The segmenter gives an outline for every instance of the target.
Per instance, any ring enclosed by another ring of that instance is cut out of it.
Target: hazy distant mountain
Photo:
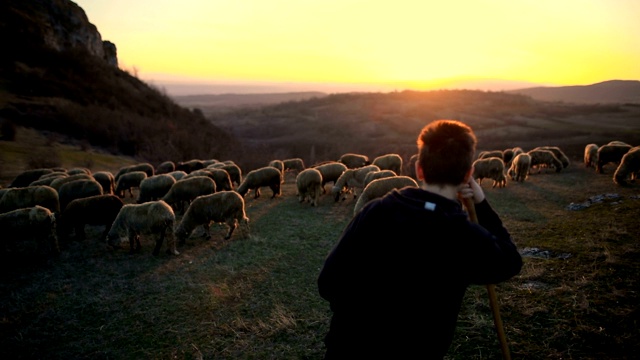
[[[590,85],[580,86],[546,87],[537,87],[508,91],[508,93],[526,95],[531,97],[535,100],[574,103],[640,103],[640,81],[632,80],[611,80]]]
[[[209,107],[226,107],[276,104],[290,101],[305,100],[317,97],[323,97],[328,94],[321,92],[289,92],[285,93],[266,93],[244,94],[211,94],[195,95],[173,96],[171,97],[179,104],[186,107],[206,108]]]

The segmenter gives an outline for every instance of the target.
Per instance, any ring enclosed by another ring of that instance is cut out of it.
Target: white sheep
[[[332,194],[335,198],[335,202],[339,200],[341,195],[352,192],[355,200],[358,194],[358,189],[364,189],[364,180],[367,173],[375,171],[380,171],[379,167],[375,165],[367,165],[362,167],[354,169],[347,169],[337,180],[332,189]],[[347,199],[343,196],[343,200]]]
[[[396,176],[400,175],[391,170],[381,170],[379,171],[374,171],[368,172],[365,176],[363,184],[363,187],[366,187],[371,181],[376,179],[389,177]]]
[[[527,153],[520,153],[512,159],[511,165],[509,168],[508,173],[512,180],[519,182],[522,182],[526,180],[528,176],[531,164],[531,156]]]
[[[103,193],[102,185],[93,179],[89,180],[76,180],[62,185],[58,191],[60,210],[62,213],[69,202],[76,199],[96,195],[102,195]]]
[[[542,146],[534,148],[534,150],[548,150],[552,151],[557,158],[561,161],[563,168],[567,168],[570,164],[569,158],[565,155],[565,154],[559,147],[555,146]]]
[[[153,176],[155,173],[155,168],[149,163],[140,163],[127,166],[121,167],[114,177],[117,184],[119,179],[123,174],[136,171],[141,171],[145,172],[147,176]]]
[[[292,158],[288,159],[284,159],[283,162],[285,170],[285,171],[292,170],[296,172],[296,174],[300,172],[306,168],[303,159],[299,158]]]
[[[312,207],[313,206],[317,206],[319,198],[322,192],[322,174],[318,169],[312,168],[301,170],[296,177],[297,196],[300,203],[304,202],[308,199]]]
[[[555,172],[560,172],[564,167],[563,163],[556,156],[551,150],[537,149],[533,149],[527,152],[531,157],[530,174],[534,168],[538,168],[538,173],[540,173],[543,167],[551,168],[555,168]]]
[[[116,178],[116,187],[114,193],[121,198],[125,198],[127,190],[129,193],[131,198],[134,198],[133,191],[134,188],[139,188],[142,181],[148,177],[147,173],[143,171],[131,171],[122,174]]]
[[[210,177],[204,176],[195,176],[197,177],[186,178],[176,181],[162,199],[168,204],[177,212],[182,212],[186,205],[198,196],[211,194],[216,192],[216,184]]]
[[[391,153],[389,154],[381,155],[375,158],[374,159],[371,164],[378,166],[382,170],[390,170],[394,171],[397,175],[401,174],[403,163],[402,157],[397,154]]]
[[[635,181],[637,177],[640,173],[640,145],[632,148],[625,154],[623,156],[614,174],[613,179],[615,184],[623,186],[629,185],[628,184],[627,180]]]
[[[372,164],[369,160],[368,156],[360,154],[352,153],[345,153],[340,157],[338,161],[346,165],[348,169],[353,169]]]
[[[584,155],[584,163],[585,167],[590,168],[595,168],[597,164],[598,146],[598,145],[594,143],[590,143],[585,146]]]
[[[228,227],[228,231],[224,238],[225,240],[230,239],[234,231],[240,224],[244,224],[248,228],[249,219],[246,215],[245,208],[245,203],[243,197],[235,191],[221,191],[211,194],[198,196],[192,201],[175,230],[175,234],[180,244],[184,244],[195,228],[202,224],[207,240],[211,237],[209,229],[212,223],[225,223]]]
[[[243,198],[252,188],[254,191],[254,198],[257,198],[261,196],[260,189],[262,187],[268,187],[273,191],[272,199],[281,194],[281,187],[283,174],[276,168],[270,166],[266,166],[251,171],[247,173],[242,182],[236,190]]]
[[[614,163],[618,166],[622,158],[632,147],[631,145],[622,143],[618,144],[619,143],[609,144],[598,147],[597,156],[596,173],[600,174],[604,173],[603,167],[609,163]]]
[[[2,229],[2,240],[1,244],[2,250],[7,256],[14,256],[18,254],[25,255],[34,254],[28,249],[34,247],[29,245],[35,244],[35,253],[38,255],[55,255],[59,254],[59,248],[57,238],[55,232],[56,222],[54,213],[44,207],[36,204],[35,206],[16,209],[6,212],[0,213],[0,229]]]
[[[492,187],[506,187],[505,167],[504,162],[501,157],[489,157],[487,158],[478,159],[473,162],[473,178],[477,180],[480,185],[485,177],[493,180]]]
[[[417,181],[408,176],[394,176],[382,178],[372,180],[364,189],[357,201],[354,207],[354,215],[358,213],[369,201],[383,196],[393,189],[400,189],[406,187],[419,187]]]
[[[121,208],[111,226],[107,236],[107,245],[114,247],[119,247],[124,240],[129,240],[130,252],[141,250],[140,235],[153,235],[155,238],[155,246],[153,252],[154,257],[158,255],[165,237],[167,238],[167,254],[178,255],[174,234],[173,232],[176,220],[175,215],[171,207],[165,202],[161,200],[147,202],[142,204],[126,204]]]
[[[102,185],[104,194],[115,194],[115,186],[116,188],[115,176],[109,171],[97,171],[92,174],[93,178],[97,181]]]
[[[6,212],[22,208],[31,207],[39,205],[48,209],[54,213],[60,213],[60,204],[58,192],[50,186],[42,185],[36,186],[2,188],[2,194],[0,197],[0,213]]]
[[[72,230],[75,231],[76,240],[85,240],[85,225],[105,226],[100,239],[104,241],[112,224],[120,210],[124,206],[124,202],[117,196],[113,194],[105,194],[79,198],[71,201],[60,214],[57,219],[57,230],[59,239],[67,241]]]
[[[172,186],[176,183],[176,179],[172,176],[168,174],[157,174],[152,176],[144,178],[139,185],[139,192],[136,203],[143,203],[149,201],[158,200],[164,197],[168,193]]]
[[[342,173],[348,169],[346,165],[340,162],[334,161],[327,162],[311,166],[319,170],[322,176],[322,191],[324,195],[326,191],[325,185],[330,182],[335,183]]]

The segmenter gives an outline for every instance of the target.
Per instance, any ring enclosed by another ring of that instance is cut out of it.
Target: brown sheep
[[[155,168],[155,175],[162,174],[167,174],[172,172],[176,170],[176,166],[174,162],[172,161],[165,161],[161,163]]]
[[[551,167],[555,168],[555,172],[559,172],[565,167],[562,163],[555,155],[551,150],[534,149],[527,152],[531,157],[530,173],[532,168],[537,168],[540,174],[542,167]]]
[[[584,163],[585,167],[590,168],[596,168],[597,162],[598,149],[598,145],[594,143],[590,143],[585,146],[584,155]]]
[[[256,199],[261,196],[260,189],[262,187],[269,187],[272,191],[272,199],[281,194],[281,187],[283,174],[276,168],[270,166],[266,166],[251,171],[247,173],[242,182],[236,190],[243,198],[252,188],[254,191],[254,198]]]
[[[115,177],[115,182],[117,183],[119,179],[123,174],[136,171],[140,171],[145,172],[147,176],[151,176],[155,175],[155,168],[149,163],[140,163],[132,165],[121,167],[114,177]]]
[[[54,213],[60,213],[60,205],[58,192],[50,186],[42,185],[37,186],[17,187],[2,189],[2,195],[0,195],[0,213],[6,212],[22,208],[31,207],[39,205],[48,209]]]
[[[211,194],[216,192],[216,184],[210,177],[204,176],[197,176],[189,178],[184,178],[175,182],[162,199],[173,208],[173,211],[180,212],[194,199],[198,196]]]
[[[364,189],[364,180],[367,173],[381,170],[377,165],[368,165],[355,169],[347,169],[338,179],[332,189],[332,193],[336,201],[340,200],[340,196],[349,192],[353,192],[354,199],[357,198],[357,193],[358,189]],[[347,199],[344,196],[342,200]]]
[[[103,194],[115,194],[115,186],[116,188],[115,176],[111,172],[107,171],[97,171],[92,174],[93,178],[101,184],[103,188]]]
[[[76,199],[96,195],[102,195],[103,193],[102,185],[94,180],[78,180],[63,184],[58,191],[61,213],[65,209],[68,203]]]
[[[497,157],[504,160],[503,156],[503,151],[501,150],[486,150],[488,151],[483,151],[479,153],[477,159],[482,159],[492,157]]]
[[[7,187],[24,187],[28,186],[33,182],[39,179],[43,175],[54,172],[54,170],[47,168],[42,168],[38,169],[32,169],[26,170],[16,176]]]
[[[116,187],[114,193],[121,198],[125,198],[127,190],[129,193],[131,198],[134,198],[133,191],[134,188],[139,188],[142,181],[148,177],[147,173],[143,171],[132,171],[121,174],[119,178],[116,178]]]
[[[348,169],[346,165],[342,163],[335,161],[329,161],[329,162],[313,165],[312,168],[316,168],[321,173],[322,177],[322,193],[326,195],[326,190],[325,185],[330,182],[335,183],[342,173]]]
[[[366,155],[351,153],[345,153],[339,158],[338,162],[342,163],[347,166],[348,169],[353,169],[365,166],[371,164],[368,157]]]
[[[633,146],[626,144],[606,144],[598,148],[597,155],[596,173],[600,174],[604,173],[603,167],[609,163],[614,163],[618,165],[623,157]]]
[[[383,196],[393,189],[400,189],[408,186],[413,187],[419,187],[418,183],[410,177],[406,176],[394,176],[382,178],[372,180],[364,189],[357,201],[354,207],[354,215],[358,213],[369,201]]]
[[[512,161],[511,165],[509,168],[508,173],[512,180],[519,182],[522,182],[526,180],[528,176],[531,164],[531,156],[527,153],[518,153]]]
[[[306,168],[303,159],[299,158],[289,158],[291,159],[287,159],[283,160],[285,171],[292,170],[296,172],[296,174],[297,174]]]
[[[301,203],[309,199],[311,206],[317,206],[319,198],[322,192],[322,174],[318,169],[312,168],[301,170],[296,177],[297,196],[300,203]]]
[[[627,179],[635,181],[637,177],[640,173],[640,146],[637,146],[630,149],[627,153],[623,155],[619,165],[616,170],[613,177],[614,182],[618,185],[624,186],[628,185]]]
[[[477,180],[480,185],[485,177],[493,180],[492,187],[502,187],[506,186],[505,168],[504,161],[499,157],[489,157],[475,160],[473,164],[473,178]]]
[[[539,146],[541,147],[537,147],[533,150],[548,150],[552,151],[557,158],[561,161],[563,168],[567,168],[570,164],[570,162],[568,158],[565,154],[559,147],[555,146]]]
[[[192,159],[192,160],[181,162],[176,163],[175,166],[175,171],[179,170],[184,171],[188,174],[189,173],[196,170],[203,169],[205,166],[203,161],[198,159]]]
[[[374,159],[371,164],[378,166],[382,170],[390,170],[394,172],[398,175],[400,175],[402,171],[403,161],[401,155],[390,153],[392,154],[387,154],[379,156]]]

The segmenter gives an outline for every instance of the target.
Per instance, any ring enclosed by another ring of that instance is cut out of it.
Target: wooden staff
[[[489,284],[486,286],[488,292],[490,305],[492,312],[495,326],[501,347],[503,359],[507,360],[511,359],[504,329],[501,319],[498,302],[495,289],[496,285],[494,284]],[[470,221],[478,225],[478,219],[475,210],[475,206],[472,198],[462,198],[462,201],[468,213]]]

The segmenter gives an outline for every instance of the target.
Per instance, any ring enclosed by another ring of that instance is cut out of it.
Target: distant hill
[[[208,107],[233,107],[242,106],[267,105],[281,103],[290,101],[307,100],[316,97],[323,97],[328,95],[322,92],[286,92],[284,93],[266,93],[244,94],[213,94],[193,95],[171,96],[177,103],[185,107],[196,107],[204,110]]]
[[[508,91],[508,93],[526,95],[531,97],[536,100],[545,101],[561,102],[585,104],[594,104],[599,103],[603,104],[612,103],[640,103],[640,81],[632,80],[611,80],[590,85],[580,86],[546,87],[537,87]]]

